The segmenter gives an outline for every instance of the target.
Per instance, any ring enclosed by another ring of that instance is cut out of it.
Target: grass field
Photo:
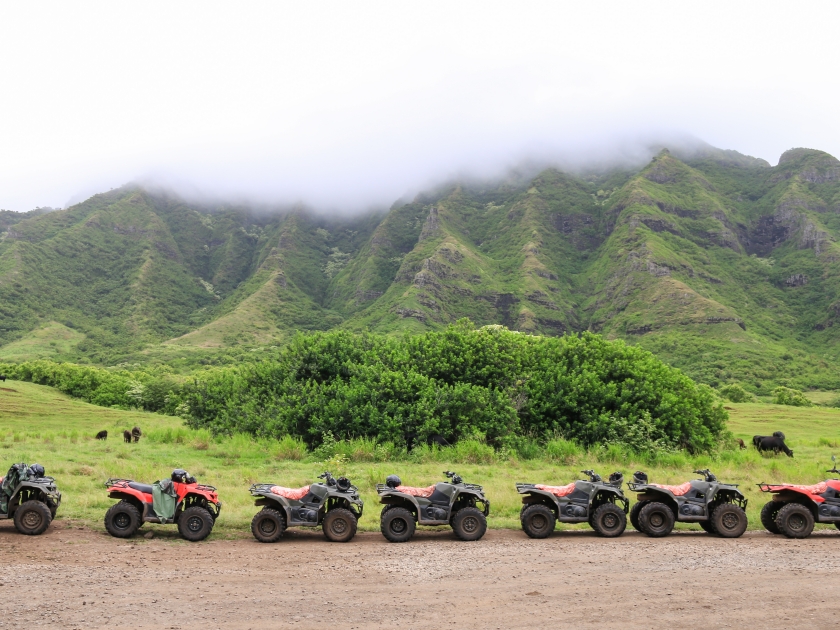
[[[213,537],[236,537],[249,534],[250,519],[257,510],[247,489],[252,482],[272,482],[290,487],[310,484],[325,467],[310,456],[301,460],[285,458],[287,450],[277,441],[254,441],[243,435],[214,440],[207,432],[186,429],[178,418],[97,407],[70,398],[48,387],[9,380],[0,387],[0,475],[14,462],[43,463],[49,475],[55,476],[64,499],[57,518],[103,530],[102,517],[113,501],[107,497],[103,483],[109,477],[126,477],[149,483],[166,476],[176,467],[186,468],[201,481],[218,487],[224,506]],[[352,461],[331,472],[347,474],[360,489],[367,506],[359,528],[377,530],[379,510],[374,484],[395,472],[409,485],[426,485],[443,479],[442,470],[457,470],[466,481],[483,485],[492,505],[490,527],[519,528],[520,498],[513,485],[517,481],[561,484],[584,477],[578,471],[590,467],[605,475],[620,469],[628,479],[634,470],[645,470],[654,482],[675,483],[691,479],[693,469],[710,467],[722,481],[741,483],[749,502],[750,528],[760,528],[758,513],[766,499],[754,484],[763,481],[814,483],[825,478],[832,453],[840,454],[840,409],[787,407],[765,404],[728,404],[731,431],[749,445],[752,435],[783,431],[796,457],[760,455],[752,449],[724,451],[717,455],[692,457],[679,452],[642,458],[611,447],[570,455],[563,463],[512,458],[485,464],[452,462],[447,450],[420,455],[417,461]],[[139,444],[124,444],[121,433],[137,424],[145,434]],[[105,442],[95,440],[93,436],[105,428],[111,437]],[[175,533],[174,527],[146,525],[154,531]],[[689,530],[698,526],[678,525]]]

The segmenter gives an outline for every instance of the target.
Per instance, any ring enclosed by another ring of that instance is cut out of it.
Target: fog
[[[777,162],[780,153],[794,146],[819,148],[840,156],[840,129],[835,111],[840,89],[833,75],[838,56],[833,33],[840,7],[831,3],[634,3],[415,3],[144,3],[140,4],[75,2],[49,5],[24,3],[5,4],[0,22],[0,208],[23,211],[39,206],[63,206],[132,181],[167,187],[189,195],[283,204],[299,202],[329,210],[350,211],[384,205],[448,178],[496,176],[521,163],[558,163],[569,169],[603,162],[630,163],[649,158],[651,147],[705,143]]]

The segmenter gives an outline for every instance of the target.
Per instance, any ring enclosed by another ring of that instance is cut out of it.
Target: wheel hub
[[[618,523],[618,518],[613,514],[608,514],[603,518],[602,523],[605,528],[610,529],[617,527]]]
[[[531,522],[534,529],[541,530],[545,528],[547,524],[545,517],[542,515],[537,515],[532,518]]]
[[[24,524],[27,528],[34,528],[38,527],[41,523],[41,517],[35,510],[29,510],[24,516],[22,520]]]
[[[276,524],[272,520],[268,519],[264,519],[259,523],[259,528],[262,533],[266,535],[272,535],[276,530]]]
[[[333,521],[331,527],[332,531],[337,534],[343,534],[347,529],[347,524],[344,519],[338,518]]]
[[[391,521],[390,527],[393,532],[399,534],[404,532],[407,528],[407,523],[402,519],[395,519]]]
[[[656,528],[660,527],[664,524],[665,520],[661,513],[655,512],[649,516],[649,521],[651,525]]]
[[[723,517],[721,525],[728,530],[735,529],[738,525],[739,521],[738,516],[732,513],[728,513]]]
[[[200,531],[203,525],[203,520],[196,516],[194,516],[188,519],[187,525],[188,529],[192,532],[196,532]]]
[[[462,526],[465,531],[471,533],[475,532],[479,526],[478,519],[472,516],[465,518],[462,522]]]
[[[113,519],[114,527],[121,529],[125,529],[129,526],[130,522],[129,516],[125,513],[120,513]]]
[[[797,531],[804,529],[806,523],[804,518],[801,515],[795,514],[789,518],[788,523],[790,529]]]

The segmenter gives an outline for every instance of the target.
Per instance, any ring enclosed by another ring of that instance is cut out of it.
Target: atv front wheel
[[[761,511],[760,516],[761,522],[765,529],[772,534],[780,535],[781,532],[775,520],[780,510],[784,505],[784,503],[771,500],[764,505]]]
[[[812,532],[814,525],[814,519],[810,510],[804,505],[797,503],[788,503],[779,510],[775,520],[778,527],[782,534],[790,538],[799,539],[808,537]]]
[[[741,536],[747,530],[748,520],[745,511],[740,507],[732,503],[722,503],[715,508],[711,518],[716,533],[725,538],[736,538]]]
[[[652,501],[646,504],[639,512],[639,524],[642,532],[651,537],[662,537],[668,535],[672,530],[674,526],[675,516],[671,509],[664,503]]]
[[[644,506],[649,502],[647,501],[642,501],[634,504],[629,513],[629,517],[631,524],[636,531],[641,531],[640,527],[639,518],[639,513]]]
[[[283,535],[286,527],[284,515],[278,510],[265,507],[253,517],[251,525],[251,531],[256,540],[263,543],[273,543],[278,541]]]
[[[14,516],[14,523],[15,527],[21,534],[28,535],[41,535],[49,526],[52,519],[48,505],[36,500],[31,500],[25,502],[16,509]]]
[[[141,517],[139,512],[135,506],[127,501],[120,501],[111,507],[106,513],[104,521],[105,527],[109,534],[118,538],[128,538],[134,535],[140,527],[141,521]]]
[[[416,523],[411,512],[404,508],[398,507],[394,507],[384,512],[381,517],[381,532],[388,541],[396,543],[406,542],[412,538],[416,528]]]
[[[192,506],[181,513],[178,520],[178,530],[182,537],[191,542],[197,542],[203,540],[208,537],[212,530],[214,523],[214,519],[208,510],[199,506]]]
[[[625,512],[618,506],[612,503],[605,503],[596,509],[592,518],[592,528],[600,535],[604,537],[615,537],[619,536],[625,531],[627,518]]]
[[[476,541],[482,538],[486,531],[487,527],[486,517],[479,509],[472,507],[466,507],[457,511],[451,520],[451,525],[456,537],[463,541]]]
[[[341,508],[334,508],[328,512],[324,518],[322,525],[323,532],[326,538],[333,542],[348,542],[354,537],[357,527],[357,520],[355,515],[349,510]]]
[[[523,530],[530,538],[539,539],[547,538],[555,529],[556,519],[552,510],[544,504],[531,504],[523,513],[521,521]]]

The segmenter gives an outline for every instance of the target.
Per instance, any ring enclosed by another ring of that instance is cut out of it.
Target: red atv
[[[807,538],[812,532],[815,522],[832,523],[840,530],[840,479],[830,479],[813,485],[781,484],[758,484],[762,492],[770,492],[774,494],[773,499],[761,509],[761,522],[768,531],[774,534],[783,534],[790,538]],[[832,456],[833,468],[825,472],[840,474],[836,467],[836,457]]]
[[[175,469],[169,479],[149,485],[126,479],[109,479],[106,483],[110,498],[119,499],[118,503],[110,508],[105,515],[104,523],[107,530],[113,537],[124,538],[132,537],[144,523],[176,524],[182,537],[193,542],[203,540],[210,534],[222,507],[215,487],[200,484],[183,469]]]

